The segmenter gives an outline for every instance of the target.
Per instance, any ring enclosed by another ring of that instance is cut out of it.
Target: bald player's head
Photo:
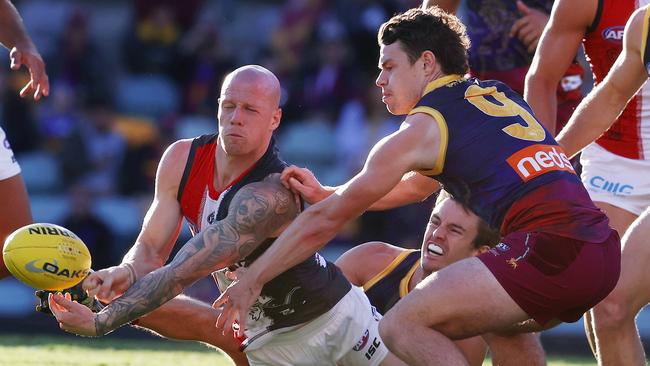
[[[270,70],[258,65],[247,65],[236,69],[226,76],[222,85],[222,95],[227,88],[234,83],[247,83],[256,86],[259,92],[264,95],[270,103],[272,103],[276,109],[279,105],[281,94],[281,89],[279,80]]]
[[[230,73],[225,77],[220,94],[218,115],[219,125],[219,133],[221,145],[229,156],[250,155],[256,159],[265,152],[274,131],[279,126],[282,112],[279,106],[281,90],[279,81],[275,75],[265,68],[257,65],[248,65],[239,68]]]

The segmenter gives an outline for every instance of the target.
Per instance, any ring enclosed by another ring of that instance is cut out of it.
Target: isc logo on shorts
[[[540,144],[534,144],[518,151],[506,159],[507,163],[511,166],[523,181],[526,182],[536,177],[551,171],[562,170],[574,173],[575,172],[568,158],[559,146],[546,145]]]

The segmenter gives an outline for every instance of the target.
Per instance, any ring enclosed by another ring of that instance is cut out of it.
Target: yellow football
[[[69,230],[55,224],[43,223],[35,223],[18,229],[8,236],[4,244],[3,259],[9,271],[19,280],[37,289],[58,291],[71,287],[82,281],[89,272],[91,267],[91,257],[88,249],[81,239]]]

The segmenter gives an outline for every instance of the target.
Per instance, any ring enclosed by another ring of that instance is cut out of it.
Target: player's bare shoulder
[[[629,53],[630,52],[636,53],[640,55],[646,51],[642,48],[648,47],[646,41],[648,34],[648,13],[650,5],[647,5],[638,9],[630,16],[624,32],[624,51]]]
[[[188,159],[192,144],[192,139],[183,139],[175,142],[168,146],[161,158],[158,167],[156,175],[156,189],[158,190],[167,188],[176,190],[179,185]]]
[[[230,205],[229,212],[227,217],[240,232],[250,232],[261,238],[278,236],[283,229],[297,216],[300,210],[300,206],[293,193],[283,186],[280,180],[280,173],[270,175],[262,181],[250,183],[240,189],[235,195]]]

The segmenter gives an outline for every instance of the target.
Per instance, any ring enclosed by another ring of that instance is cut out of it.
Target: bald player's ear
[[[274,130],[278,128],[280,124],[282,114],[282,110],[281,108],[277,108],[272,117],[271,129]]]

